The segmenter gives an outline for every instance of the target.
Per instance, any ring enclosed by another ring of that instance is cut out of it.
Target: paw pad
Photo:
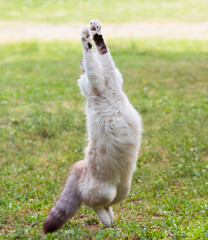
[[[87,27],[83,28],[83,29],[81,33],[81,39],[82,41],[86,41],[90,36],[90,33]]]
[[[89,28],[91,32],[97,32],[101,31],[101,22],[100,24],[99,20],[91,20],[89,24]]]

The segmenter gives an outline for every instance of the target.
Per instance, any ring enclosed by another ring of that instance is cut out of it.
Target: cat
[[[98,216],[104,227],[110,227],[113,221],[114,217],[112,206],[124,200],[127,196],[130,190],[132,175],[136,167],[136,163],[141,142],[142,128],[142,120],[139,114],[130,103],[127,97],[122,90],[123,79],[119,71],[115,66],[108,48],[103,38],[101,31],[101,25],[99,20],[91,20],[88,27],[84,28],[81,33],[81,40],[83,48],[83,53],[84,61],[80,63],[83,73],[78,81],[81,92],[86,97],[86,108],[88,139],[89,143],[85,151],[85,156],[84,160],[77,162],[73,167],[66,182],[65,186],[57,201],[50,211],[44,222],[43,230],[45,234],[56,231],[62,225],[73,216],[83,203],[92,208]],[[93,39],[96,52],[95,53],[92,43]]]

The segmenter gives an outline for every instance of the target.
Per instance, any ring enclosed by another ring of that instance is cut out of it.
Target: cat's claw
[[[91,20],[89,24],[89,29],[92,35],[97,34],[95,33],[101,34],[101,22],[100,24],[99,20]]]

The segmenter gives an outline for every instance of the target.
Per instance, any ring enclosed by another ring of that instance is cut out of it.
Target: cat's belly
[[[96,174],[106,176],[107,179],[116,177],[120,181],[124,178],[131,176],[136,167],[136,163],[138,156],[138,151],[140,146],[142,130],[142,122],[140,116],[136,111],[129,103],[117,102],[117,104],[107,105],[102,105],[99,107],[91,107],[87,109],[87,125],[89,140],[89,144],[86,152],[88,160],[93,171],[93,175]]]
[[[89,117],[87,122],[89,138],[99,144],[99,143],[107,147],[111,147],[120,148],[124,150],[128,148],[134,147],[138,147],[140,143],[142,131],[142,126],[141,119],[138,114],[135,113],[135,111],[129,112],[129,116],[119,113],[115,112],[115,114],[109,114],[105,113],[101,114],[100,113],[96,113],[90,116]]]
[[[133,174],[131,173],[135,170],[139,147],[140,143],[141,135],[138,130],[135,130],[134,127],[130,126],[124,121],[122,122],[120,118],[119,122],[115,121],[103,121],[102,127],[95,121],[93,127],[94,130],[90,132],[89,138],[88,157],[89,162],[93,169],[96,169],[96,173],[111,178],[112,176],[116,176],[119,178],[119,182],[123,178],[127,178]]]

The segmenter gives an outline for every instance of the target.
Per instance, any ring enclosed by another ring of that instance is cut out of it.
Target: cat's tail
[[[79,181],[82,176],[83,178],[86,173],[85,163],[84,161],[80,161],[74,166],[70,173],[63,190],[59,198],[55,204],[50,211],[44,222],[43,230],[45,234],[54,232],[59,228],[69,219],[73,216],[76,211],[80,208],[82,201],[81,192],[80,194],[79,185]]]

